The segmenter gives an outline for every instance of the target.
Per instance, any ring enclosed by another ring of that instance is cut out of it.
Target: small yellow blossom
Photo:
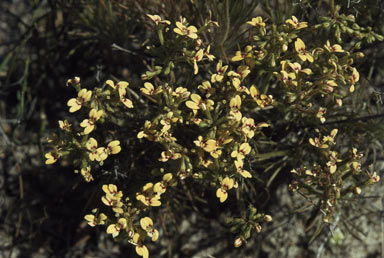
[[[351,93],[354,92],[355,88],[355,83],[359,81],[359,73],[355,67],[353,67],[352,70],[352,74],[349,79],[351,83],[350,89],[349,90]]]
[[[207,152],[211,152],[217,149],[217,142],[215,140],[211,139],[204,141],[206,140],[203,140],[202,136],[199,136],[197,140],[194,141],[195,145],[202,148]]]
[[[86,181],[87,182],[93,181],[94,179],[91,173],[91,168],[89,167],[85,167],[87,168],[82,168],[81,170],[81,174],[84,178]]]
[[[143,186],[142,191],[141,193],[137,193],[136,195],[136,199],[140,201],[147,206],[160,206],[161,204],[160,199],[160,195],[159,195],[155,193],[153,183],[147,183],[147,184]]]
[[[294,44],[295,45],[295,49],[298,54],[299,58],[303,61],[309,60],[307,61],[312,62],[314,61],[314,60],[312,56],[305,48],[306,47],[304,42],[299,38],[298,37]]]
[[[251,146],[247,143],[242,143],[239,148],[239,149],[232,152],[231,155],[232,158],[240,159],[244,159],[246,155],[248,155],[251,151]]]
[[[106,83],[108,85],[114,89],[118,91],[120,99],[121,102],[128,108],[133,108],[133,104],[131,100],[126,97],[127,93],[127,88],[129,85],[129,83],[125,81],[121,81],[119,82],[115,85],[113,81],[111,80],[107,80]]]
[[[123,195],[122,191],[118,191],[117,185],[111,184],[106,185],[106,184],[102,186],[102,190],[113,200],[119,200],[121,199]]]
[[[236,121],[240,121],[242,117],[242,113],[240,111],[241,106],[242,102],[241,97],[238,95],[237,95],[231,99],[230,102],[230,114],[229,112],[230,117],[233,117]]]
[[[157,240],[159,236],[159,232],[153,227],[153,222],[151,218],[149,217],[145,217],[140,220],[140,224],[142,228],[142,229],[146,231],[148,236],[152,238],[152,241],[156,241]]]
[[[197,32],[197,28],[194,26],[190,26],[188,27],[182,23],[178,21],[176,24],[177,28],[174,28],[174,32],[182,36],[186,36],[192,39],[197,39],[198,37]]]
[[[204,56],[205,56],[207,57],[209,61],[214,61],[212,60],[216,57],[214,55],[210,54],[210,51],[211,45],[208,45],[208,46],[205,52],[204,51]]]
[[[257,16],[259,17],[252,18],[251,21],[249,21],[246,23],[255,27],[262,28],[264,28],[266,24],[265,23],[262,18],[263,17]]]
[[[246,171],[243,167],[243,161],[244,160],[238,159],[234,161],[234,163],[238,173],[245,178],[250,178],[253,176],[249,173],[251,172]]]
[[[205,81],[201,84],[203,85],[199,85],[198,88],[201,92],[201,93],[205,94],[206,98],[208,98],[214,94],[215,93],[215,89],[213,88],[212,87],[210,82],[209,81]]]
[[[316,117],[320,119],[321,123],[324,123],[326,120],[324,116],[326,113],[327,109],[323,107],[320,107],[316,115]]]
[[[162,181],[155,184],[154,187],[154,192],[158,193],[159,194],[163,194],[166,190],[167,187],[171,184],[172,180],[173,177],[171,173],[166,173],[168,174],[164,174],[163,177]]]
[[[112,234],[112,235],[114,238],[118,236],[121,230],[127,228],[127,220],[124,218],[120,218],[116,224],[111,224],[108,226],[106,231],[108,234]]]
[[[162,92],[162,87],[158,87],[156,90],[153,85],[153,84],[149,82],[145,82],[144,84],[144,88],[142,88],[140,89],[143,94],[150,95],[156,95]]]
[[[198,110],[200,109],[204,111],[208,109],[211,109],[214,104],[214,103],[212,100],[208,99],[204,101],[201,98],[198,94],[193,93],[190,97],[192,101],[186,101],[186,103],[185,103],[187,107],[193,110]]]
[[[121,141],[115,140],[113,141],[111,141],[105,149],[105,147],[101,147],[97,149],[97,154],[98,154],[101,161],[103,161],[111,154],[117,154],[121,151],[120,142]]]
[[[370,176],[369,183],[374,184],[372,183],[376,183],[380,181],[380,176],[376,174],[378,173],[374,172],[372,173],[374,174],[369,173],[369,178]]]
[[[75,112],[79,110],[82,106],[82,105],[90,100],[92,95],[92,91],[87,91],[86,89],[82,89],[78,92],[78,96],[77,98],[73,98],[68,101],[67,104],[70,107],[69,112]]]
[[[193,57],[194,71],[195,76],[198,72],[198,67],[197,62],[201,61],[203,57],[204,53],[204,51],[205,50],[201,49],[200,50],[196,52],[195,56]]]
[[[55,163],[59,157],[58,153],[48,152],[50,153],[46,153],[45,156],[46,159],[45,164],[49,165]]]
[[[288,19],[284,22],[286,23],[293,27],[294,29],[299,30],[303,28],[306,28],[308,26],[307,23],[308,22],[299,22],[297,18],[294,16],[292,16],[291,19]]]
[[[227,191],[233,188],[234,184],[234,180],[232,178],[226,177],[222,180],[221,185],[221,187],[216,191],[216,195],[220,200],[221,203],[225,201],[228,197],[228,195]]]
[[[170,21],[166,20],[162,20],[162,18],[158,15],[153,15],[147,14],[148,17],[154,22],[155,22],[156,25],[163,24],[165,24],[170,25],[171,23]]]
[[[221,60],[217,63],[216,68],[216,73],[211,76],[211,81],[212,83],[217,82],[222,82],[225,73],[228,68],[228,65],[223,66],[222,64],[222,60]]]
[[[124,213],[123,208],[122,210],[123,203],[119,200],[121,199],[114,199],[113,196],[107,194],[103,196],[102,196],[101,200],[106,206],[110,206],[115,213],[119,213],[120,214]]]
[[[61,120],[58,121],[60,129],[64,130],[65,131],[70,132],[71,130],[71,124],[68,124],[70,123],[66,120],[63,121]]]
[[[137,232],[134,235],[132,240],[134,245],[136,245],[136,249],[135,247],[136,252],[138,255],[143,257],[144,258],[148,258],[149,256],[149,252],[146,246],[142,244],[145,238],[145,235]]]
[[[89,139],[86,144],[86,148],[90,151],[89,155],[89,159],[92,161],[96,160],[99,161],[100,161],[100,159],[99,154],[97,150],[98,145],[97,140],[91,137]]]
[[[101,117],[103,115],[103,111],[101,110],[92,109],[89,114],[89,119],[87,119],[83,120],[80,124],[81,127],[84,127],[84,134],[88,134],[90,133],[94,130],[96,121],[98,121]]]
[[[104,225],[107,218],[107,216],[103,213],[101,213],[97,216],[96,216],[92,214],[85,215],[84,219],[86,220],[91,227],[95,227],[97,225]]]
[[[304,73],[308,75],[310,75],[312,73],[311,69],[307,68],[303,69],[301,69],[301,65],[298,63],[297,62],[293,63],[288,62],[288,64],[294,72],[296,74],[300,73],[298,72]]]
[[[336,162],[337,163],[342,161],[342,160],[337,158],[337,152],[333,151],[329,152],[329,160],[326,165],[328,166],[331,174],[335,173],[335,172],[337,168]]]
[[[327,40],[326,45],[325,43],[324,48],[329,52],[344,52],[344,51],[340,45],[339,44],[335,44],[331,46],[329,40]]]

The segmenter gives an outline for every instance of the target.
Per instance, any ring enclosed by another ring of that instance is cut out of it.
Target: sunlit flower
[[[210,51],[211,45],[208,45],[208,46],[205,52],[204,51],[204,56],[205,56],[207,57],[209,61],[214,61],[212,60],[216,57],[214,55],[210,54]]]
[[[67,103],[68,106],[70,107],[69,112],[75,112],[79,110],[82,106],[82,105],[90,100],[92,95],[92,91],[88,91],[85,89],[81,89],[78,93],[78,97],[76,98],[71,98]]]
[[[239,159],[238,159],[234,161],[235,166],[237,170],[237,172],[245,178],[250,178],[253,176],[248,171],[243,168],[243,160]]]
[[[350,92],[354,92],[355,88],[355,83],[359,81],[359,73],[355,67],[353,67],[352,70],[352,74],[349,78],[351,85],[349,90]]]
[[[147,184],[143,186],[142,191],[141,193],[137,193],[136,195],[136,199],[140,201],[147,206],[160,206],[161,204],[160,199],[160,195],[156,194],[154,191],[153,183],[147,183]]]
[[[119,82],[115,85],[113,81],[111,80],[107,80],[106,83],[108,85],[114,89],[117,90],[119,94],[120,100],[125,106],[129,108],[133,108],[133,104],[131,100],[127,98],[127,88],[129,85],[129,83],[125,81],[121,81]]]
[[[220,200],[221,203],[225,201],[228,197],[228,195],[227,191],[233,188],[234,184],[234,180],[232,178],[226,177],[222,180],[221,185],[221,187],[216,191],[216,195]]]
[[[192,39],[197,39],[198,37],[197,32],[197,28],[194,26],[188,26],[188,27],[182,23],[178,21],[176,24],[177,28],[174,28],[174,32],[182,36],[186,36]]]
[[[49,165],[55,163],[59,157],[58,153],[48,152],[50,153],[46,153],[45,156],[46,159],[45,164]]]
[[[70,132],[71,130],[71,124],[68,124],[70,123],[66,120],[63,121],[61,120],[58,121],[60,129],[64,130],[65,131]]]
[[[320,107],[316,115],[316,117],[320,119],[321,123],[324,123],[326,120],[324,116],[326,113],[327,109],[323,107]]]
[[[102,196],[101,200],[106,206],[110,206],[115,213],[119,213],[120,214],[124,213],[123,208],[122,210],[123,203],[118,199],[113,198],[113,196],[107,194],[103,196]]]
[[[292,16],[291,19],[287,19],[285,22],[291,26],[295,29],[299,30],[303,28],[306,28],[308,26],[307,23],[308,22],[299,22],[297,18],[294,16]]]
[[[240,159],[244,159],[246,155],[248,155],[251,151],[251,146],[247,143],[242,143],[239,148],[239,149],[232,152],[231,155],[232,158]]]
[[[148,17],[154,22],[155,22],[156,25],[163,24],[165,24],[170,25],[171,23],[170,21],[166,20],[162,20],[162,18],[158,15],[153,15],[147,14]]]
[[[195,145],[202,148],[207,152],[212,152],[210,151],[216,150],[217,146],[217,144],[215,140],[211,139],[207,140],[203,140],[202,136],[199,136],[197,140],[194,141]]]
[[[259,17],[252,18],[251,21],[248,21],[247,24],[251,25],[258,28],[264,28],[266,24],[265,23],[262,18],[263,17],[257,16]]]
[[[142,229],[146,231],[148,236],[152,238],[152,241],[156,241],[157,240],[159,236],[159,232],[154,228],[152,219],[149,217],[145,217],[140,220],[140,224],[142,228]]]
[[[157,182],[154,186],[154,192],[158,193],[159,194],[163,194],[166,190],[167,187],[171,184],[173,176],[172,177],[172,173],[166,173],[168,174],[164,174],[161,182]]]
[[[198,94],[194,94],[193,92],[190,97],[192,101],[186,101],[186,103],[185,103],[187,107],[193,110],[198,110],[200,109],[204,111],[211,108],[212,107],[214,103],[212,100],[208,99],[204,101],[201,98]]]
[[[215,89],[213,88],[212,87],[210,82],[209,81],[205,81],[201,84],[203,85],[199,85],[198,88],[201,92],[201,93],[205,94],[206,98],[208,98],[214,94],[215,93]]]
[[[84,134],[88,134],[90,133],[94,130],[96,121],[98,121],[101,117],[103,115],[103,111],[101,110],[92,109],[89,114],[89,119],[87,119],[83,120],[80,124],[81,127],[84,127]]]
[[[91,173],[91,169],[88,165],[88,167],[84,168],[81,169],[81,174],[87,182],[93,181],[94,179]]]
[[[205,50],[201,49],[197,52],[196,53],[194,57],[193,56],[194,72],[195,76],[198,72],[198,67],[197,62],[201,61],[203,57],[204,53],[204,51]]]
[[[99,155],[97,149],[98,149],[98,145],[97,140],[91,137],[87,142],[86,144],[86,148],[90,151],[89,155],[89,159],[92,161],[96,160],[99,161],[100,161]]]
[[[95,227],[97,225],[104,225],[107,218],[107,216],[103,213],[101,213],[97,216],[96,216],[92,214],[85,215],[84,219],[86,220],[91,227]]]
[[[304,42],[299,38],[298,37],[294,44],[295,45],[295,49],[298,54],[299,58],[303,61],[309,60],[307,61],[312,62],[314,60],[312,56],[305,48],[306,47]]]
[[[118,236],[121,230],[127,228],[127,220],[124,218],[120,218],[116,224],[110,224],[107,228],[106,232],[109,234],[113,234],[112,235],[114,238]]]
[[[241,97],[238,95],[237,95],[231,99],[230,102],[230,113],[229,113],[231,117],[233,117],[236,121],[240,121],[242,117],[242,112],[241,114],[240,109],[242,102]]]
[[[288,64],[294,72],[294,73],[298,74],[299,72],[304,73],[308,75],[310,75],[312,73],[311,69],[307,68],[303,69],[301,69],[301,65],[300,64],[296,62],[294,63],[288,62]]]
[[[211,81],[212,83],[217,82],[222,82],[225,73],[228,68],[228,65],[223,66],[222,64],[222,60],[221,60],[217,63],[216,68],[216,73],[211,75]]]
[[[118,191],[117,185],[111,184],[106,185],[106,184],[102,186],[102,189],[106,194],[108,196],[112,199],[115,200],[119,200],[121,199],[123,195],[122,191]]]
[[[153,85],[153,84],[149,82],[145,82],[144,84],[144,88],[140,88],[140,89],[143,94],[150,95],[156,95],[162,92],[162,87],[158,87],[156,90]]]
[[[140,234],[141,232],[140,233],[136,232],[134,235],[132,240],[134,245],[136,245],[136,249],[135,247],[136,252],[138,255],[143,257],[144,258],[148,258],[149,256],[149,252],[146,246],[144,245],[143,244],[145,237],[145,235],[144,234]],[[143,233],[145,233],[144,231]]]
[[[342,45],[336,44],[335,44],[331,46],[329,40],[327,40],[326,45],[325,43],[324,48],[329,52],[344,52],[344,51],[341,46]]]

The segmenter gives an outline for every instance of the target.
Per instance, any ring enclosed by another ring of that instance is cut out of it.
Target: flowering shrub
[[[149,257],[146,241],[156,241],[160,236],[153,211],[166,203],[172,207],[177,203],[180,194],[203,203],[212,202],[227,203],[249,203],[230,210],[235,215],[226,220],[235,236],[234,245],[238,248],[251,237],[252,231],[260,232],[264,223],[272,221],[272,216],[258,211],[257,197],[265,186],[269,187],[278,174],[284,173],[292,178],[288,188],[318,202],[319,217],[325,223],[329,223],[334,215],[351,196],[360,194],[363,188],[379,181],[379,176],[362,165],[363,155],[338,123],[350,110],[352,97],[359,88],[360,76],[355,62],[364,56],[358,49],[362,43],[383,39],[380,35],[358,26],[353,15],[339,14],[337,8],[333,17],[324,17],[320,24],[311,25],[292,16],[282,24],[270,24],[267,19],[256,17],[245,23],[248,37],[237,42],[240,48],[219,58],[210,52],[214,44],[202,36],[214,32],[221,24],[208,18],[199,28],[182,17],[176,22],[165,20],[158,15],[147,15],[156,36],[146,48],[155,61],[141,77],[143,84],[130,86],[129,80],[107,80],[101,87],[85,88],[78,77],[68,80],[67,85],[73,85],[78,95],[68,101],[69,112],[77,115],[73,126],[66,120],[58,122],[62,133],[49,139],[53,149],[45,155],[47,164],[54,164],[58,159],[69,158],[87,182],[103,177],[105,171],[112,170],[121,177],[113,183],[109,182],[102,186],[103,195],[101,200],[105,207],[93,210],[84,217],[90,226],[105,225],[106,232],[116,238],[134,245],[138,256]],[[212,192],[216,199],[208,197]]]

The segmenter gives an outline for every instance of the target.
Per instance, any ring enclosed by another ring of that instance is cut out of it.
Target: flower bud
[[[356,195],[360,195],[361,191],[361,188],[359,187],[355,187],[354,190],[353,190]]]
[[[234,242],[234,247],[238,248],[239,247],[243,244],[243,240],[239,237],[237,237]]]
[[[268,215],[264,215],[264,221],[269,222],[273,221],[272,220],[272,216],[271,216],[267,214]]]

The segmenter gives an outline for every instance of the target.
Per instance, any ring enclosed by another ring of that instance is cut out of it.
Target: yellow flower
[[[214,61],[212,60],[216,57],[214,55],[210,54],[210,51],[211,45],[208,45],[208,46],[205,52],[204,51],[204,56],[205,56],[207,57],[209,61]]]
[[[223,66],[222,64],[222,60],[220,60],[216,66],[216,74],[213,74],[211,77],[211,81],[212,83],[217,82],[222,82],[225,73],[228,68],[227,64],[226,66]]]
[[[247,143],[242,143],[239,148],[239,149],[232,152],[231,155],[232,158],[240,159],[244,159],[246,155],[248,155],[251,151],[251,146]]]
[[[264,23],[262,17],[258,16],[259,17],[252,18],[252,20],[247,22],[247,24],[251,25],[255,27],[261,28],[265,27],[265,21]]]
[[[243,167],[243,161],[244,160],[238,159],[234,161],[235,165],[236,168],[238,173],[245,178],[250,178],[253,176],[249,173],[251,172],[246,171]]]
[[[155,22],[156,25],[163,24],[165,24],[170,25],[171,23],[170,21],[166,20],[162,20],[162,18],[158,15],[153,15],[147,14],[148,17],[154,22]]]
[[[197,28],[194,26],[190,26],[188,27],[186,26],[182,23],[178,21],[176,24],[177,28],[174,28],[174,32],[182,36],[186,36],[192,39],[197,39],[198,37],[197,32]]]
[[[207,140],[208,141],[203,140],[202,136],[198,136],[198,139],[194,141],[195,145],[202,148],[207,152],[211,152],[217,149],[217,142],[215,140],[211,139]]]
[[[81,173],[84,178],[87,182],[93,181],[94,179],[91,173],[91,168],[89,167],[85,167],[87,168],[82,168],[81,171]]]
[[[201,93],[206,94],[204,95],[208,98],[214,94],[215,93],[215,89],[213,88],[212,87],[210,82],[209,81],[205,81],[201,84],[203,85],[199,85],[198,88],[201,92]]]
[[[308,75],[310,75],[312,73],[311,69],[307,68],[305,69],[301,69],[301,65],[298,63],[297,62],[293,63],[288,62],[288,64],[294,72],[294,73],[298,74],[299,72],[304,73]]]
[[[120,218],[116,224],[111,224],[108,226],[106,231],[108,234],[112,234],[112,235],[114,238],[118,236],[121,230],[127,228],[127,220],[124,218]]]
[[[46,159],[45,164],[49,165],[55,163],[59,157],[59,154],[58,153],[48,152],[50,153],[46,153],[45,156]]]
[[[299,38],[298,37],[294,44],[295,45],[295,49],[298,54],[300,59],[303,61],[309,60],[307,61],[312,62],[313,62],[313,58],[311,54],[305,49],[305,43]]]
[[[246,58],[253,59],[252,48],[252,46],[248,45],[244,48],[244,50],[243,52],[239,51],[237,51],[236,50],[235,55],[231,60],[235,62],[238,61],[240,61]],[[249,66],[253,67],[252,65]]]
[[[255,119],[243,117],[242,120],[242,125],[241,130],[244,136],[248,137],[249,139],[253,138],[254,134],[255,127],[254,120]]]
[[[99,155],[97,149],[98,145],[97,140],[91,137],[87,142],[86,144],[86,148],[90,151],[89,155],[89,159],[92,161],[96,160],[99,161],[100,161]]]
[[[154,191],[153,183],[147,183],[147,184],[143,186],[142,191],[141,193],[137,193],[136,195],[136,199],[140,201],[147,206],[160,206],[161,204],[160,199],[160,195],[156,194]]]
[[[204,111],[208,109],[211,109],[214,104],[214,103],[212,100],[208,99],[205,101],[203,101],[199,95],[194,93],[190,95],[190,97],[192,101],[186,101],[186,103],[185,103],[187,107],[193,110],[197,110],[201,109]]]
[[[87,91],[86,89],[82,89],[78,92],[78,96],[77,98],[73,98],[68,101],[67,104],[70,107],[69,112],[75,112],[79,110],[85,102],[87,102],[91,99],[92,93],[92,91]]]
[[[327,40],[326,45],[325,43],[324,48],[329,52],[344,52],[344,51],[340,45],[339,44],[335,44],[331,46],[329,40]]]
[[[198,72],[198,67],[197,62],[201,61],[203,57],[204,53],[204,51],[205,50],[201,49],[197,52],[196,53],[193,59],[194,67],[194,74],[196,75]]]
[[[142,229],[146,231],[148,236],[152,238],[152,241],[156,241],[157,240],[159,236],[159,232],[153,227],[153,222],[151,218],[149,217],[145,217],[140,220],[140,224],[142,228]]]
[[[171,173],[166,173],[168,174],[163,175],[163,177],[162,181],[155,184],[154,187],[154,192],[158,193],[159,194],[163,194],[166,190],[166,189],[171,183],[173,177]]]
[[[221,185],[221,187],[216,191],[216,195],[220,200],[221,203],[225,201],[228,197],[228,195],[227,191],[233,188],[234,184],[234,180],[232,178],[226,177],[222,180]]]
[[[352,74],[349,79],[352,85],[351,86],[349,90],[351,93],[354,92],[355,88],[355,83],[359,81],[359,74],[356,68],[352,68]]]
[[[328,166],[331,174],[335,173],[335,172],[337,168],[336,162],[337,164],[337,162],[341,162],[343,160],[337,159],[337,152],[333,151],[332,151],[330,152],[329,153],[329,160],[326,165]]]
[[[102,186],[102,189],[110,199],[115,200],[119,200],[121,199],[123,195],[122,191],[118,191],[117,186],[113,184],[106,185],[106,184]]]
[[[136,252],[138,255],[143,257],[144,258],[148,258],[149,256],[149,252],[146,246],[141,243],[144,241],[145,235],[141,234],[136,232],[134,235],[132,240],[134,245],[136,245],[136,249],[135,247]]]
[[[291,26],[295,29],[299,30],[303,28],[306,28],[308,26],[307,23],[308,22],[299,22],[297,18],[294,16],[293,15],[291,19],[287,19],[285,22]]]
[[[85,215],[84,219],[86,220],[91,227],[95,227],[97,225],[104,225],[107,218],[107,216],[103,213],[101,213],[97,216],[91,214]]]
[[[326,108],[322,107],[320,107],[316,115],[317,119],[318,117],[322,124],[323,123],[326,121],[326,120],[324,116],[327,110]]]
[[[119,199],[115,199],[110,195],[107,194],[107,195],[102,196],[101,200],[106,206],[110,206],[115,213],[119,213],[120,214],[124,213],[123,209],[122,208],[123,204]]]
[[[88,134],[92,132],[93,131],[95,126],[95,122],[99,120],[103,114],[103,111],[101,110],[92,109],[89,114],[89,119],[87,119],[83,120],[80,124],[81,127],[84,127],[84,134]]]
[[[129,83],[125,81],[121,81],[119,82],[115,85],[113,81],[111,80],[107,80],[106,83],[108,85],[114,89],[117,90],[119,94],[120,100],[125,106],[129,108],[133,108],[133,104],[131,100],[126,97],[127,92],[127,88],[129,85]]]
[[[66,120],[62,121],[63,120],[59,120],[58,123],[59,123],[59,127],[63,130],[69,132],[71,131],[71,124],[68,124],[70,123]]]
[[[230,116],[234,118],[236,121],[240,121],[242,117],[242,112],[241,114],[240,109],[242,102],[241,97],[238,95],[237,95],[231,99],[230,102]]]
[[[101,147],[97,149],[97,154],[99,157],[99,159],[95,159],[99,161],[104,161],[109,155],[113,154],[117,154],[121,151],[120,142],[121,141],[115,140],[113,141],[111,141],[105,149],[105,147]]]
[[[143,94],[150,95],[155,95],[161,93],[163,91],[162,88],[163,87],[160,87],[155,90],[155,89],[152,83],[149,82],[145,82],[144,84],[144,88],[142,88],[140,89]]]

